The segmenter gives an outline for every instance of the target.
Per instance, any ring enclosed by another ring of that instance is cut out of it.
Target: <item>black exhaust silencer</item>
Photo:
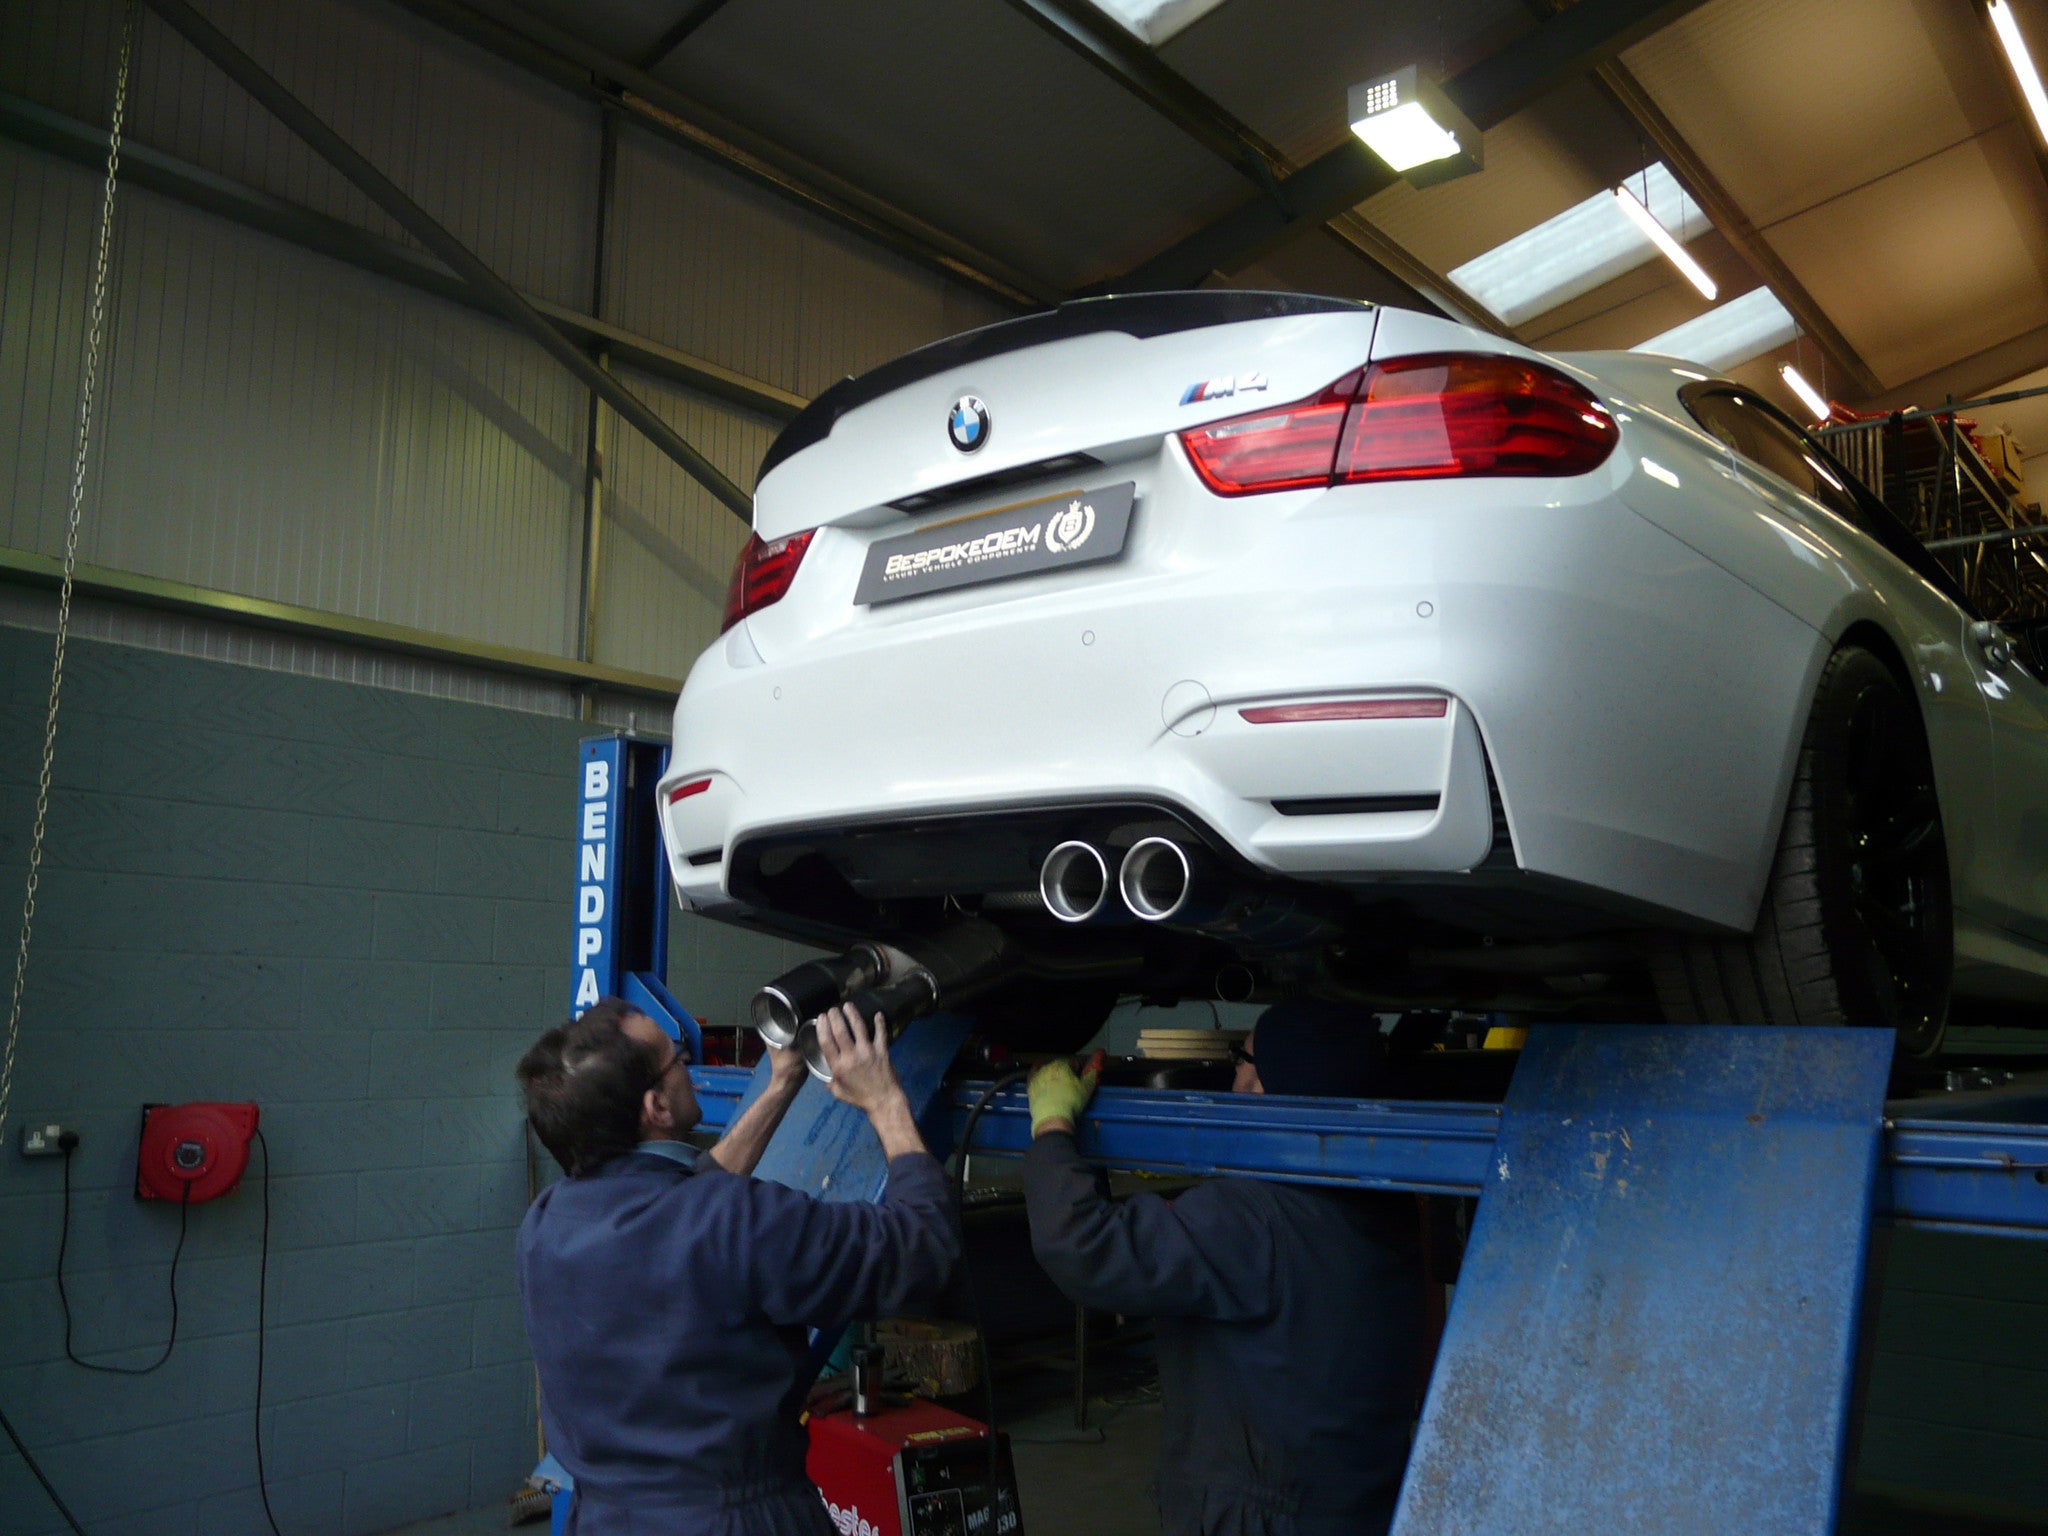
[[[903,947],[916,963],[915,968],[883,985],[863,989],[845,1000],[871,1022],[878,1013],[886,1019],[892,1037],[913,1019],[936,1008],[942,999],[949,1004],[969,998],[1012,972],[1019,963],[1002,931],[986,921],[967,921],[931,936],[905,941]],[[814,1028],[804,1028],[798,1038],[811,1074],[825,1082],[832,1080]]]
[[[889,964],[881,949],[870,943],[860,943],[836,958],[807,961],[771,981],[756,993],[750,1003],[750,1023],[770,1046],[783,1049],[794,1043],[808,1021],[845,1000],[851,994],[871,988],[888,975]]]

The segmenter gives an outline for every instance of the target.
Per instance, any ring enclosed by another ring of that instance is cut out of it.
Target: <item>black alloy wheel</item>
[[[1673,936],[1656,942],[1652,971],[1665,1016],[1673,1022],[1867,1025],[1894,1029],[1901,1054],[1926,1055],[1938,1048],[1947,1020],[1953,959],[1953,927],[1947,850],[1926,734],[1909,687],[1872,651],[1849,645],[1835,652],[1822,672],[1800,753],[1776,856],[1753,934],[1737,940]]]

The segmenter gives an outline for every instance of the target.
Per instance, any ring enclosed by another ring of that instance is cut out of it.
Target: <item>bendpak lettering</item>
[[[597,1003],[601,994],[596,968],[590,963],[603,947],[603,932],[597,925],[604,919],[605,902],[603,883],[606,871],[608,800],[611,786],[610,763],[596,758],[584,764],[579,873],[576,949],[578,977],[572,1006],[579,1010]]]

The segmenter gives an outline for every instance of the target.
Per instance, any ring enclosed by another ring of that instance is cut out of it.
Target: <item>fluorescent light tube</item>
[[[2005,0],[1989,0],[1988,15],[2034,119],[2037,130],[2044,141],[2048,141],[2048,94],[2016,21]]]
[[[1510,326],[1545,313],[1655,259],[1658,250],[1624,214],[1609,190],[1602,190],[1457,267],[1448,276]],[[1630,182],[1641,188],[1653,217],[1669,231],[1704,225],[1704,215],[1662,163],[1654,161]]]
[[[1438,125],[1419,101],[1409,101],[1383,112],[1375,113],[1352,123],[1352,130],[1396,172],[1456,155],[1462,148],[1456,136]]]
[[[1716,284],[1648,210],[1626,187],[1616,187],[1613,193],[1623,212],[1656,247],[1706,299],[1713,300],[1717,294]]]
[[[1824,421],[1829,417],[1830,409],[1829,404],[1794,365],[1787,363],[1780,366],[1780,374],[1787,385],[1809,409],[1815,421]]]

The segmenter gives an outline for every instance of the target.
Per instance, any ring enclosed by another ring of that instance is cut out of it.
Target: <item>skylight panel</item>
[[[1449,272],[1450,279],[1511,326],[1546,312],[1652,260],[1658,253],[1650,238],[1626,217],[1611,190],[1604,190]],[[1661,225],[1681,242],[1707,229],[1707,218],[1660,161],[1625,184]]]
[[[1694,361],[1717,370],[1726,370],[1792,340],[1798,333],[1797,322],[1768,288],[1761,287],[1631,348],[1634,352],[1657,353]]]
[[[1224,0],[1096,0],[1097,6],[1151,46],[1155,48],[1221,4]]]

